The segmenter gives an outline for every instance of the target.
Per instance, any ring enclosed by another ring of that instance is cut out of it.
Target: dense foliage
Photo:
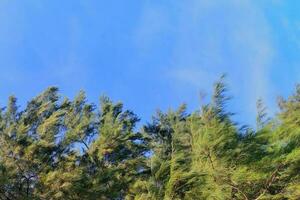
[[[210,103],[203,105],[199,111],[187,113],[184,104],[176,111],[158,112],[150,123],[146,124],[138,132],[136,126],[139,119],[133,112],[123,109],[122,103],[115,103],[102,96],[100,110],[94,105],[87,102],[84,92],[80,92],[74,100],[64,99],[59,96],[57,88],[52,87],[28,102],[24,109],[20,110],[15,97],[10,97],[7,106],[0,111],[0,200],[23,200],[30,199],[69,200],[85,199],[98,200],[115,199],[138,200],[186,200],[209,199],[213,200],[232,199],[258,200],[269,199],[300,199],[300,85],[289,99],[279,99],[279,112],[273,119],[267,118],[263,102],[258,100],[257,123],[256,130],[238,125],[231,120],[232,113],[227,111],[226,104],[229,99],[223,79],[216,83]]]

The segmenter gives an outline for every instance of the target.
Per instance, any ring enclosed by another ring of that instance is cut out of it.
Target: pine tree
[[[90,167],[94,168],[92,184],[92,193],[100,199],[120,199],[124,198],[129,189],[129,185],[134,183],[134,181],[144,174],[145,157],[144,155],[148,148],[141,133],[134,131],[135,126],[139,119],[134,113],[128,110],[123,111],[123,104],[120,103],[114,104],[106,97],[101,97],[101,111],[99,115],[99,125],[98,130],[99,134],[97,138],[90,146],[88,153],[93,159],[92,165]]]
[[[56,87],[51,87],[28,102],[22,110],[18,105],[16,97],[11,96],[6,107],[0,109],[0,200],[23,200],[30,199],[43,200],[82,199],[117,200],[121,199],[132,200],[161,200],[234,199],[238,200],[289,199],[300,199],[300,128],[300,86],[296,87],[296,92],[287,99],[280,98],[279,103],[280,111],[272,118],[267,118],[266,109],[260,99],[257,104],[257,124],[256,129],[236,124],[231,119],[232,113],[227,108],[229,98],[223,76],[215,85],[210,103],[202,105],[200,110],[188,113],[185,104],[176,110],[164,113],[159,111],[150,123],[144,125],[140,131],[137,127],[139,119],[132,111],[123,109],[123,103],[114,103],[107,97],[102,97],[100,110],[93,104],[88,102],[83,90],[72,100],[61,97]]]

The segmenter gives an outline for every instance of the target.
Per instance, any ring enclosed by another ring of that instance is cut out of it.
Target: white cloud
[[[223,73],[228,73],[232,92],[241,107],[246,106],[246,108],[238,111],[254,116],[256,99],[261,97],[265,99],[270,103],[269,98],[273,90],[270,80],[270,74],[271,66],[275,50],[272,41],[272,35],[270,26],[262,10],[254,1],[246,0],[242,1],[236,0],[203,1],[193,0],[181,2],[172,2],[172,6],[177,7],[171,12],[166,5],[161,11],[161,7],[159,13],[164,13],[170,21],[164,21],[165,25],[161,25],[152,30],[147,23],[143,23],[139,29],[144,31],[140,37],[147,38],[147,33],[156,33],[158,38],[160,34],[169,34],[170,38],[174,37],[174,47],[172,56],[168,59],[173,60],[166,71],[166,77],[170,78],[179,83],[189,83],[191,85],[200,89],[208,85],[203,83],[211,83],[215,77]],[[155,13],[156,7],[148,7],[151,13]],[[164,26],[172,26],[172,29],[163,29]],[[141,48],[146,43],[140,43]],[[175,88],[180,84],[174,84]],[[162,23],[157,19],[158,24]],[[183,84],[182,87],[187,87]],[[166,33],[164,31],[170,31]]]
[[[175,68],[177,69],[173,69],[169,72],[166,73],[170,75],[170,78],[177,80],[177,81],[185,83],[193,87],[198,87],[196,88],[201,89],[210,88],[212,84],[212,81],[216,79],[217,78],[216,75],[213,74],[208,71],[199,69],[200,68]]]
[[[140,50],[146,50],[151,47],[152,43],[153,43],[163,34],[169,31],[170,31],[170,20],[168,14],[168,12],[166,12],[166,8],[164,8],[160,5],[152,5],[148,3],[146,3],[146,4],[138,22],[138,27],[139,27],[134,36],[134,41],[135,39],[136,43],[140,48]]]

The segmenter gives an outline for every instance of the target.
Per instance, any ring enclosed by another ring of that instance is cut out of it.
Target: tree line
[[[201,105],[201,109],[188,113],[184,104],[174,111],[163,112],[158,111],[152,120],[137,130],[138,116],[129,110],[125,110],[122,103],[114,103],[107,97],[101,97],[100,109],[87,101],[84,92],[80,92],[73,100],[61,97],[56,87],[51,87],[28,102],[24,109],[20,109],[14,96],[10,96],[7,107],[1,108],[0,119],[0,200],[75,200],[79,199],[104,200],[199,200],[205,199],[212,200],[234,199],[239,200],[300,199],[300,86],[296,86],[296,91],[290,97],[278,99],[279,112],[269,119],[262,101],[257,102],[257,125],[255,129],[237,124],[232,119],[232,113],[226,107],[229,98],[223,76],[214,86],[213,94],[209,103]]]

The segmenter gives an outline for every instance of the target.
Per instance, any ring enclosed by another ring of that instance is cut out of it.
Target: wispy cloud
[[[216,79],[217,78],[215,74],[211,73],[210,72],[206,70],[202,70],[198,68],[191,68],[185,67],[187,68],[181,68],[173,69],[169,72],[166,73],[169,75],[170,75],[169,78],[174,79],[182,83],[186,83],[188,85],[194,87],[198,87],[196,88],[201,89],[210,88],[212,84],[212,81]]]
[[[173,52],[170,58],[171,61],[168,70],[164,70],[166,77],[173,79],[176,83],[189,83],[192,86],[200,89],[208,85],[204,83],[211,83],[218,76],[223,73],[229,74],[229,79],[233,94],[239,102],[239,106],[245,106],[245,109],[238,110],[238,112],[245,112],[253,116],[255,113],[255,100],[261,97],[269,100],[269,96],[273,89],[269,79],[272,61],[275,50],[272,41],[272,35],[270,26],[261,8],[252,1],[248,0],[242,1],[234,0],[204,1],[190,0],[190,1],[171,3],[175,8],[171,12],[166,6],[162,12],[168,17],[173,19],[169,21],[164,21],[165,25],[173,28],[164,31],[169,31],[169,38],[174,40]],[[148,38],[146,33],[153,32],[146,22],[139,29],[147,32],[143,34],[144,38]],[[156,7],[148,7],[151,13],[155,13]],[[161,33],[163,29],[155,30],[157,38]],[[180,87],[180,84],[174,84],[174,87]],[[183,84],[182,87],[187,87]]]

